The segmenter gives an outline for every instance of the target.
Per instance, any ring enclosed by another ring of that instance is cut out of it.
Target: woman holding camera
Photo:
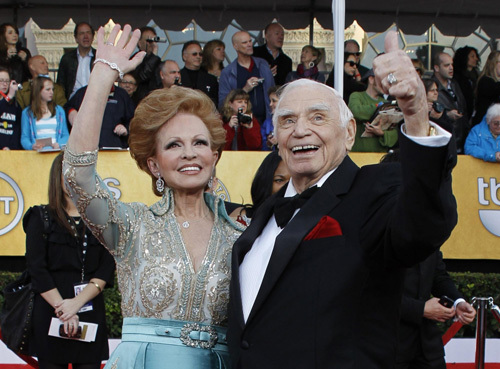
[[[15,80],[19,83],[26,81],[30,78],[31,74],[29,70],[27,61],[31,56],[29,50],[21,46],[21,42],[19,40],[19,32],[16,26],[10,23],[4,23],[0,25],[0,65],[8,69],[12,80]]]
[[[105,286],[113,282],[115,265],[112,257],[93,235],[83,222],[64,185],[62,178],[62,169],[63,153],[59,153],[53,161],[49,177],[48,205],[36,206],[29,209],[23,219],[23,226],[26,233],[26,260],[34,291],[36,292],[34,301],[32,330],[30,334],[30,354],[38,357],[40,369],[66,369],[71,362],[73,369],[100,369],[101,361],[107,359],[109,354],[104,299],[102,293]],[[78,340],[49,336],[48,332],[53,318],[58,318],[57,322],[58,332],[65,337],[78,338],[78,328],[80,321],[99,324],[94,342],[82,342]]]
[[[453,129],[453,120],[447,116],[447,112],[445,108],[442,104],[438,103],[439,91],[437,85],[435,81],[430,79],[424,79],[423,81],[426,92],[427,99],[430,119],[438,124],[449,132],[451,133]]]
[[[236,89],[231,91],[226,97],[222,110],[222,117],[224,129],[226,130],[226,143],[224,149],[233,151],[256,150],[260,150],[262,140],[259,123],[256,118],[252,115],[250,99],[249,95],[243,89]]]

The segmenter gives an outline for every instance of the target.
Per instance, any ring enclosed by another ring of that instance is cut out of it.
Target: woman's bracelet
[[[91,281],[90,283],[94,285],[99,291],[100,294],[102,292],[102,288],[100,287],[98,283]]]
[[[112,69],[118,71],[120,80],[123,79],[124,75],[124,74],[121,70],[116,63],[113,63],[101,58],[95,59],[94,64],[94,65],[99,62],[100,62],[107,65]]]

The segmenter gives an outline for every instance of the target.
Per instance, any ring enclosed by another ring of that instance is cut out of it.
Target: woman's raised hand
[[[97,44],[96,59],[103,59],[109,63],[113,63],[124,73],[135,69],[142,61],[146,53],[140,50],[131,60],[130,57],[135,49],[140,36],[140,31],[136,29],[131,35],[131,28],[128,24],[124,26],[121,34],[119,34],[122,26],[116,24],[111,31],[107,40],[104,40],[104,28],[100,27],[97,33]]]

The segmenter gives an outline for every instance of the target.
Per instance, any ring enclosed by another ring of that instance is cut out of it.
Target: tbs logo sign
[[[7,234],[15,228],[20,222],[23,216],[25,205],[23,194],[18,184],[10,177],[6,173],[0,172],[0,236]],[[117,200],[120,198],[122,194],[119,188],[120,182],[114,178],[104,178],[104,182]]]
[[[16,182],[6,174],[0,171],[0,236],[10,232],[19,222],[23,216],[24,206],[24,199],[21,190]]]
[[[500,194],[500,182],[497,182],[497,178],[490,178],[488,182],[483,178],[478,178],[478,200],[481,205],[485,206],[496,205],[499,210],[485,209],[479,209],[479,216],[484,227],[491,233],[496,236],[500,237],[500,200],[498,195]],[[489,193],[489,199],[487,198]]]

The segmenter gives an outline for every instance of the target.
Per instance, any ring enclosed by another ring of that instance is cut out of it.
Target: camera
[[[249,115],[243,113],[243,108],[238,108],[238,115],[237,113],[238,124],[247,124],[251,122],[252,121],[252,117]]]
[[[440,103],[436,101],[432,104],[434,110],[438,113],[440,113],[444,111],[444,106]]]
[[[160,41],[160,37],[158,36],[153,37],[145,40],[147,41],[145,42],[150,42],[150,43],[154,42],[158,42]]]
[[[263,78],[259,78],[257,81],[258,84],[263,84],[263,83],[265,79]]]
[[[182,85],[180,81],[179,77],[175,77],[174,81],[174,85],[180,86]]]

